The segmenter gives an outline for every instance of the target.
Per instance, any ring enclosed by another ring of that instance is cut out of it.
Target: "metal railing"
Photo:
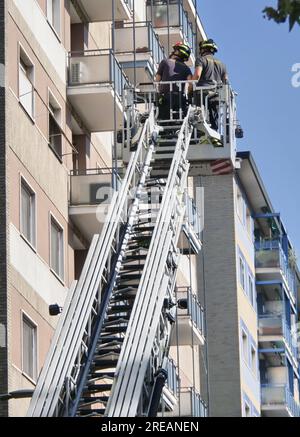
[[[164,49],[160,43],[158,35],[155,32],[151,23],[149,22],[135,22],[134,24],[130,22],[125,22],[122,27],[114,30],[116,39],[115,44],[115,54],[125,54],[129,53],[133,55],[134,51],[133,37],[136,41],[135,46],[135,51],[137,54],[142,53],[151,53],[154,62],[157,66],[165,57]],[[130,35],[126,32],[133,32]]]
[[[288,409],[290,413],[293,417],[300,417],[300,408],[299,403],[296,402],[294,397],[286,384],[267,384],[261,386],[261,400],[262,406],[275,407],[277,410],[279,406],[281,406]]]
[[[207,407],[205,403],[202,399],[199,393],[193,388],[190,389],[191,393],[192,413],[192,417],[207,417]]]
[[[190,316],[192,322],[194,326],[199,332],[203,336],[205,336],[205,318],[204,309],[201,305],[196,295],[192,292],[191,287],[177,287],[177,300],[183,299],[187,299],[187,310],[179,310],[178,317],[183,316]]]
[[[125,88],[130,86],[128,80],[120,65],[111,49],[105,50],[88,50],[73,52],[69,52],[69,79],[68,84],[69,86],[90,85],[111,85],[120,99],[121,99]]]
[[[167,368],[168,378],[167,376],[166,386],[171,393],[176,397],[178,396],[179,382],[178,368],[177,367],[175,363],[172,359],[168,358]]]
[[[113,187],[113,181],[117,179],[119,187],[122,182],[120,175],[120,172],[124,169],[102,168],[97,168],[95,169],[73,170],[70,173],[70,206],[88,205],[109,204],[113,197],[114,192]]]
[[[287,322],[284,316],[284,313],[280,314],[260,313],[258,317],[259,319],[259,334],[263,336],[283,336],[284,340],[286,343],[293,357],[297,360],[298,358],[298,353],[297,338],[293,335],[291,327],[289,327]]]
[[[295,303],[297,295],[295,272],[289,267],[287,258],[284,252],[279,239],[272,240],[260,240],[255,242],[256,255],[255,259],[256,263],[256,268],[278,268],[282,271],[288,285],[289,290]]]
[[[147,21],[151,21],[154,28],[172,28],[177,27],[181,28],[185,42],[190,46],[191,50],[195,53],[196,45],[196,36],[192,24],[189,20],[188,13],[184,9],[183,5],[182,0],[171,0],[168,4],[155,0],[147,0]]]

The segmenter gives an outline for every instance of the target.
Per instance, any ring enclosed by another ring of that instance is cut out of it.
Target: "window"
[[[48,140],[51,148],[61,160],[62,154],[62,140],[61,117],[61,108],[55,99],[53,95],[49,91],[49,136]]]
[[[36,220],[35,194],[22,177],[21,182],[21,204],[20,225],[20,229],[21,233],[33,247],[35,247],[36,239]]]
[[[243,329],[242,331],[242,351],[243,357],[246,363],[248,364],[248,337],[245,331]]]
[[[60,0],[47,0],[47,18],[49,22],[57,34],[60,35]]]
[[[238,215],[243,224],[245,224],[244,206],[245,206],[244,200],[240,189],[237,185],[237,209]]]
[[[256,376],[257,372],[257,354],[256,350],[252,345],[251,347],[251,369],[254,375]]]
[[[19,100],[23,107],[29,115],[33,118],[34,116],[34,85],[33,87],[34,79],[34,67],[32,63],[22,48],[20,47],[19,72]]]
[[[23,341],[22,348],[22,371],[33,380],[35,381],[37,376],[37,328],[35,324],[23,313],[22,324],[22,337]]]
[[[240,268],[240,283],[243,289],[245,290],[245,263],[242,257],[240,256],[239,260]]]
[[[251,214],[251,213],[248,207],[246,209],[246,223],[248,235],[252,238],[251,239],[253,238],[253,220]]]
[[[60,279],[64,280],[64,254],[63,229],[51,215],[51,236],[50,249],[51,257],[50,255],[51,261],[51,269],[57,274]]]
[[[248,287],[249,297],[251,304],[253,307],[254,309],[256,306],[256,298],[255,293],[254,280],[250,274],[248,277]]]

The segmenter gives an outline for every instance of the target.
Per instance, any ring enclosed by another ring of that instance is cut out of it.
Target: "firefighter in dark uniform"
[[[163,60],[160,64],[155,79],[158,82],[167,82],[186,81],[192,79],[192,73],[190,69],[186,64],[190,57],[191,53],[189,46],[181,42],[177,42],[173,47],[173,51],[168,59]],[[170,119],[170,111],[171,109],[177,113],[181,107],[184,115],[186,113],[187,105],[186,99],[184,93],[185,87],[184,83],[179,86],[175,85],[171,88],[170,84],[161,84],[159,92],[159,99],[158,103],[159,109],[159,119],[166,120]]]
[[[204,41],[200,42],[199,46],[200,50],[200,57],[196,61],[193,79],[198,81],[197,86],[201,86],[203,87],[224,84],[228,84],[228,78],[226,66],[219,60],[214,57],[218,50],[216,43],[211,39]],[[208,99],[210,121],[212,129],[218,131],[218,124],[219,102],[218,94],[212,92],[212,97]],[[208,94],[204,93],[204,99]]]

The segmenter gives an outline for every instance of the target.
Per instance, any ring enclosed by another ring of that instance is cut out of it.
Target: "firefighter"
[[[193,80],[198,81],[197,86],[204,87],[224,84],[228,84],[228,78],[226,66],[219,60],[215,58],[215,54],[218,52],[218,48],[215,42],[211,39],[200,42],[199,46],[200,50],[200,57],[196,59],[195,70]],[[208,101],[208,106],[211,126],[214,130],[218,131],[219,98],[217,92],[204,92],[203,94],[204,100],[207,95],[211,95]]]
[[[192,79],[192,73],[190,69],[186,64],[190,57],[191,53],[189,46],[181,42],[177,42],[173,47],[173,51],[168,59],[163,60],[160,64],[155,78],[156,82],[163,82],[186,81]],[[186,112],[187,106],[185,94],[185,84],[181,84],[180,86],[174,85],[171,89],[171,85],[167,84],[161,84],[159,91],[159,98],[158,102],[159,110],[159,119],[167,120],[170,119],[170,112],[171,110],[178,112],[181,107],[184,116]]]

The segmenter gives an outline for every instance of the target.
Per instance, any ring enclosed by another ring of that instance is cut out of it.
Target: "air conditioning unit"
[[[81,62],[75,62],[71,64],[71,73],[70,71],[71,77],[71,84],[81,83],[83,78],[83,63]]]

